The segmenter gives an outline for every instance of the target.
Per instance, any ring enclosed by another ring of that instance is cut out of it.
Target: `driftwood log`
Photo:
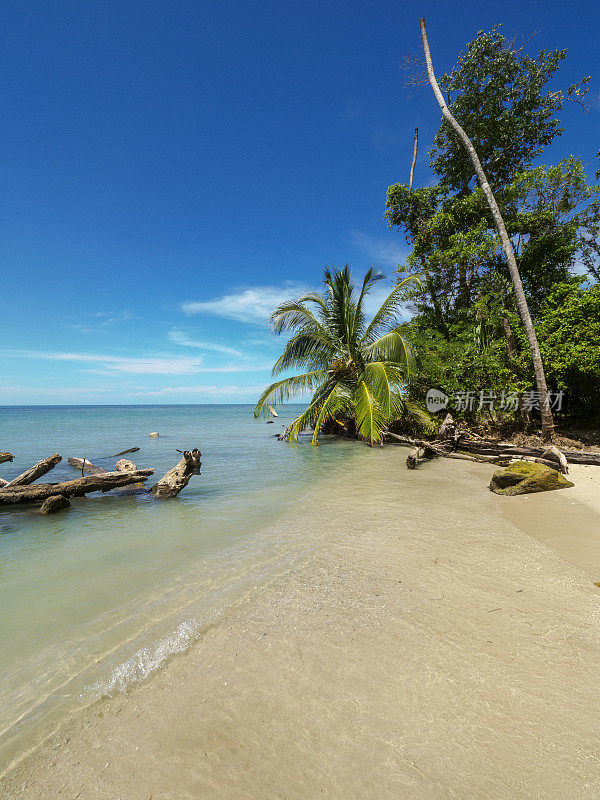
[[[51,456],[38,462],[33,466],[24,472],[8,482],[4,488],[9,488],[29,485],[42,476],[54,468],[63,459],[60,454],[56,453]]]
[[[115,466],[116,471],[121,472],[134,472],[137,470],[137,466],[131,461],[127,459],[120,459]]]
[[[489,440],[476,441],[460,437],[459,448],[470,452],[488,455],[499,455],[513,457],[521,456],[544,457],[544,453],[552,453],[555,448],[539,447],[520,447],[504,442],[497,442]],[[577,450],[561,450],[567,462],[600,466],[600,453],[596,453]]]
[[[197,448],[190,451],[184,451],[181,459],[179,463],[165,474],[150,490],[155,497],[163,499],[176,496],[189,482],[190,478],[194,475],[200,475],[201,459],[201,453]]]
[[[88,460],[76,457],[71,457],[67,459],[67,463],[79,471],[83,475],[103,474],[107,472],[107,470],[94,464]]]
[[[0,452],[0,463],[8,462],[12,462],[14,458],[14,457],[11,453],[7,452]]]
[[[32,486],[4,487],[0,489],[0,506],[22,504],[40,503],[54,495],[61,495],[66,498],[79,497],[95,491],[109,492],[113,489],[144,481],[153,473],[154,469],[140,469],[133,473],[123,472],[108,472],[79,478],[75,480],[51,484],[37,484]]]
[[[0,478],[0,489],[8,484],[8,481],[4,479]]]
[[[138,447],[133,447],[128,449],[127,449],[112,456],[109,457],[113,458],[117,458],[117,457],[131,453],[137,452],[141,449]]]
[[[395,434],[389,431],[384,431],[384,441],[410,446],[412,449],[407,458],[407,468],[416,469],[419,464],[437,457],[451,458],[507,465],[512,460],[529,460],[546,465],[564,474],[568,474],[568,462],[600,466],[600,453],[567,450],[562,451],[555,446],[521,447],[505,442],[494,440],[486,440],[477,435],[459,430],[451,415],[447,414],[436,439],[424,440]]]

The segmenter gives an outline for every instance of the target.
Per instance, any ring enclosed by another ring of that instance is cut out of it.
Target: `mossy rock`
[[[575,485],[565,478],[562,474],[547,466],[533,462],[517,461],[509,466],[494,473],[489,488],[497,494],[511,496],[529,493],[534,493],[571,487]]]

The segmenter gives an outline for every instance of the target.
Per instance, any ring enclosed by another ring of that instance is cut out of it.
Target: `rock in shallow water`
[[[534,493],[570,487],[575,485],[565,478],[562,474],[551,468],[541,464],[523,461],[517,461],[509,466],[494,473],[489,488],[497,494],[511,496],[529,493]]]
[[[70,507],[70,501],[62,495],[52,495],[45,500],[40,509],[41,513],[45,515],[56,513],[66,508]]]

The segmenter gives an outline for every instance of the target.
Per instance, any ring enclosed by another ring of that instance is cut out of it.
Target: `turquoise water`
[[[320,448],[276,442],[275,436],[298,412],[292,405],[283,409],[274,424],[253,421],[251,406],[32,407],[0,408],[0,450],[13,452],[15,461],[0,465],[0,477],[11,478],[40,459],[59,451],[64,461],[41,481],[53,482],[77,476],[66,460],[70,456],[84,457],[110,470],[118,460],[110,456],[135,445],[141,450],[128,456],[140,467],[153,467],[158,478],[180,459],[176,449],[201,449],[203,470],[176,499],[157,501],[146,493],[116,496],[97,494],[73,501],[70,509],[55,516],[42,517],[35,508],[19,507],[0,508],[0,607],[2,611],[0,666],[3,689],[0,699],[0,765],[7,766],[69,714],[103,694],[123,690],[155,671],[172,654],[183,650],[254,586],[302,556],[301,539],[279,523],[291,509],[301,509],[303,494],[361,448],[354,443],[324,439]],[[161,433],[158,439],[149,439],[151,430]]]

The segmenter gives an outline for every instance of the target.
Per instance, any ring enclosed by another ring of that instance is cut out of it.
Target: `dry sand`
[[[600,795],[600,594],[589,575],[516,527],[503,513],[504,500],[486,491],[491,469],[486,465],[440,460],[411,473],[404,468],[405,450],[392,448],[365,455],[364,463],[312,497],[306,509],[288,523],[304,543],[307,556],[287,573],[260,587],[201,638],[188,654],[173,658],[158,674],[128,694],[99,701],[5,777],[2,798],[165,800],[209,799],[246,800],[383,799],[536,800],[596,800]],[[551,493],[536,507],[534,517],[567,514],[581,490]],[[600,536],[600,516],[578,504],[579,522]],[[521,516],[516,521],[525,528],[531,507],[521,502]]]

